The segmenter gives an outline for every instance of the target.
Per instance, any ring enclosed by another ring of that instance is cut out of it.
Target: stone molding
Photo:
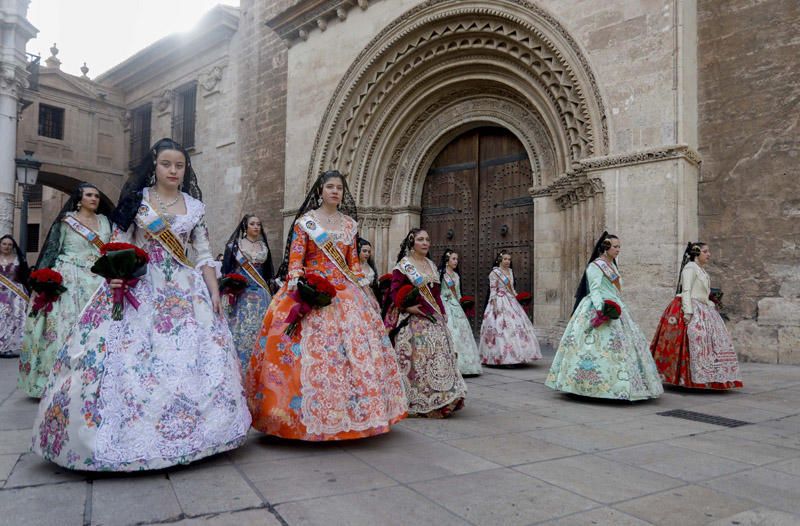
[[[356,7],[366,10],[370,4],[369,0],[305,0],[297,3],[267,21],[266,25],[276,32],[280,38],[284,40],[290,46],[299,40],[304,41],[308,39],[310,33],[313,29],[326,30],[330,21],[337,19],[341,21],[345,21],[350,10]]]
[[[428,0],[407,12],[385,27],[362,51],[342,78],[329,103],[317,132],[307,176],[309,186],[319,171],[334,168],[346,173],[358,173],[367,157],[371,172],[386,175],[393,162],[376,163],[370,158],[379,152],[378,145],[404,142],[384,135],[401,132],[402,127],[386,123],[413,118],[431,87],[431,70],[443,78],[458,71],[462,74],[472,66],[494,74],[494,87],[513,92],[547,123],[547,133],[556,146],[558,172],[565,172],[574,162],[608,151],[608,138],[605,111],[596,81],[582,52],[567,31],[548,13],[525,0],[499,0],[489,8],[482,2],[447,0]],[[364,187],[358,186],[359,201],[387,203],[386,192],[368,199]]]
[[[580,161],[580,169],[586,171],[594,171],[646,163],[657,162],[674,159],[684,159],[691,164],[698,167],[702,161],[702,157],[698,152],[687,145],[668,145],[629,153],[599,157],[585,159]]]

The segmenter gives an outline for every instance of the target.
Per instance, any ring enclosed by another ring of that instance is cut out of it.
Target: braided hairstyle
[[[444,276],[447,270],[447,266],[452,255],[453,254],[459,254],[458,251],[454,250],[448,247],[443,253],[440,259],[438,268],[439,272],[440,282],[444,284]],[[460,272],[458,264],[454,270],[454,271],[460,278]]]
[[[418,228],[412,228],[408,233],[401,244],[400,250],[398,254],[396,262],[401,261],[413,248],[416,235],[420,232],[425,231],[425,229],[417,227]]]
[[[596,243],[588,263],[586,267],[612,247],[612,239],[619,239],[616,235],[610,234],[606,231],[604,231]],[[586,272],[585,270],[576,291],[575,296],[575,301],[572,312],[574,313],[583,298],[588,295],[589,291],[588,280]],[[615,260],[613,265],[616,265]]]
[[[696,258],[700,255],[702,248],[708,245],[704,242],[699,241],[695,242],[688,242],[684,252],[678,276],[678,280],[676,288],[676,294],[680,294],[682,291],[682,272],[685,266],[689,262],[694,262]]]

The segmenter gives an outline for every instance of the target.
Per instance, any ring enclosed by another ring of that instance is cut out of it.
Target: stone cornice
[[[668,145],[629,153],[589,158],[579,161],[577,170],[588,172],[632,165],[648,163],[674,159],[684,159],[691,164],[696,166],[700,164],[702,159],[699,153],[687,145]]]
[[[239,21],[239,9],[230,6],[218,5],[207,13],[192,31],[186,34],[174,34],[166,37],[149,46],[123,62],[95,78],[95,82],[128,91],[164,73],[179,64],[196,56],[202,56],[209,50],[231,39],[238,29]]]
[[[313,29],[326,30],[329,22],[337,19],[341,21],[346,20],[348,12],[356,7],[366,10],[370,4],[370,0],[305,0],[297,3],[267,21],[266,25],[272,29],[284,40],[290,45],[297,40],[306,40]]]

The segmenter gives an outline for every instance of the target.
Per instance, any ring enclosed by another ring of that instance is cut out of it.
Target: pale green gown
[[[458,360],[458,369],[462,375],[478,375],[482,372],[479,353],[468,318],[460,304],[461,293],[459,276],[456,274],[450,286],[449,275],[445,274],[441,289],[441,297],[447,316],[447,325],[451,333]]]
[[[649,350],[649,343],[639,328],[634,322],[616,287],[593,261],[586,269],[590,293],[582,299],[567,325],[546,380],[546,385],[556,390],[591,397],[630,400],[639,400],[657,397],[664,392],[656,366]],[[611,300],[620,305],[622,312],[621,317],[597,328],[592,328],[590,323],[596,311],[601,309],[604,300]]]
[[[52,268],[63,276],[63,285],[67,289],[53,305],[52,311],[48,313],[40,312],[34,317],[27,317],[25,326],[19,365],[18,387],[32,397],[41,397],[58,352],[83,309],[104,279],[89,270],[100,255],[99,249],[64,223],[60,229],[59,254]],[[98,214],[97,218],[100,228],[97,233],[103,243],[108,242],[111,235],[110,223],[105,216]]]

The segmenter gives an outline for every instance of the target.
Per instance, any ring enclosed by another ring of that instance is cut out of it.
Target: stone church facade
[[[534,322],[542,338],[555,344],[571,311],[575,288],[596,237],[605,229],[621,236],[625,295],[643,329],[650,335],[673,292],[684,244],[697,238],[712,244],[712,280],[724,290],[731,328],[741,359],[800,364],[800,205],[797,180],[799,76],[791,37],[800,29],[800,6],[789,0],[609,0],[241,0],[240,9],[215,8],[196,31],[182,37],[167,37],[94,80],[122,110],[119,125],[126,145],[132,142],[131,112],[150,105],[148,129],[153,140],[173,130],[176,94],[189,83],[197,83],[194,159],[206,197],[212,234],[218,249],[243,212],[252,210],[265,220],[275,260],[280,259],[287,227],[311,182],[321,170],[337,169],[345,173],[358,202],[363,235],[374,243],[380,272],[389,268],[407,229],[421,224],[432,233],[436,257],[447,244],[463,252],[467,292],[481,296],[493,254],[500,247],[512,249],[520,289],[534,293]],[[126,164],[133,150],[124,147]]]

